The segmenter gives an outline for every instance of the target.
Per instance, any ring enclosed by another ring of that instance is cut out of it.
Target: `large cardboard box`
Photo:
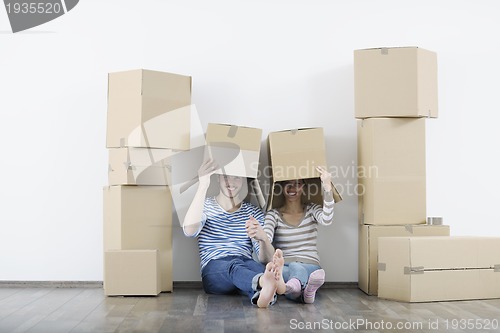
[[[122,295],[132,295],[145,296],[149,295],[156,296],[161,292],[160,257],[157,250],[110,250],[105,252],[104,261],[104,267],[105,295],[111,296]]]
[[[109,186],[103,188],[104,202],[103,208],[104,222],[103,238],[104,242],[104,251],[113,250],[131,250],[154,249],[159,251],[161,279],[161,291],[172,291],[172,199],[169,188],[165,186]]]
[[[378,48],[358,50],[354,50],[355,118],[384,117],[431,117],[436,118],[438,114],[437,81],[437,56],[435,52],[416,47],[398,47],[394,48]]]
[[[168,148],[186,150],[191,147],[190,140],[191,114],[191,77],[156,71],[141,69],[112,73],[108,77],[108,107],[107,130],[107,148],[130,146],[137,147]]]
[[[426,119],[422,118],[368,118],[357,122],[358,142],[358,198],[359,220],[360,224],[393,225],[416,224],[422,224],[426,222],[426,180],[425,123]]]
[[[406,302],[418,302],[500,298],[500,237],[400,237],[390,238],[380,237],[379,242],[379,297]]]
[[[306,180],[306,186],[304,190],[304,200],[307,202],[313,202],[322,206],[323,200],[321,182],[316,167],[321,166],[328,168],[326,160],[326,152],[323,128],[303,128],[268,133],[268,140],[269,163],[271,168],[273,182],[268,202],[268,209],[270,209],[282,206],[284,202],[282,182],[287,180],[302,179]],[[334,186],[334,198],[335,202],[340,202],[342,198]]]
[[[358,266],[358,284],[359,288],[369,295],[377,295],[378,283],[378,260],[377,256],[378,252],[378,241],[380,237],[422,236],[450,236],[450,226],[442,225],[411,225],[399,226],[395,225],[391,226],[363,225],[359,225],[359,231],[358,254],[359,257]]]
[[[258,178],[260,149],[261,145],[262,129],[254,128],[225,124],[219,124],[209,123],[207,127],[206,136],[206,143],[208,147],[208,154],[221,168],[217,173],[228,175],[253,178]]]

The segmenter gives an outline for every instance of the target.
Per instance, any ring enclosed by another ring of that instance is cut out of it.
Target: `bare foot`
[[[277,294],[281,294],[279,295],[285,294],[286,289],[286,285],[284,281],[282,272],[283,270],[284,263],[284,259],[282,250],[278,249],[277,248],[273,256],[273,261],[275,272],[275,276],[277,283]]]
[[[265,270],[264,274],[260,277],[259,282],[262,288],[257,302],[258,307],[263,308],[267,308],[271,302],[274,298],[274,295],[276,291],[276,287],[277,283],[275,278],[275,274],[273,271],[273,263],[268,263]]]

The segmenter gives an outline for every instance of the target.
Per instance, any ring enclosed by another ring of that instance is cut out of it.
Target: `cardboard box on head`
[[[320,205],[323,203],[321,182],[319,173],[316,169],[317,166],[327,167],[326,160],[326,154],[323,130],[322,128],[303,128],[273,132],[269,133],[268,138],[269,164],[272,171],[272,180],[273,184],[269,198],[268,209],[276,208],[282,206],[284,202],[283,191],[283,181],[300,179],[305,180],[306,186],[303,193],[305,202],[313,202]],[[342,200],[340,195],[333,185],[334,201],[338,202]]]
[[[261,208],[265,208],[265,200],[258,179],[260,148],[261,144],[262,130],[255,128],[234,125],[209,123],[207,127],[206,136],[206,154],[203,160],[212,159],[220,167],[212,177],[211,184],[206,196],[214,196],[218,194],[220,189],[218,180],[219,176],[234,176],[246,178],[242,191],[240,193],[244,200],[253,204]]]

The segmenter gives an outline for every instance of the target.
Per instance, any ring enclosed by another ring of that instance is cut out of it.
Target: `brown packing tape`
[[[378,263],[378,271],[385,271],[386,269],[386,263]]]
[[[404,269],[404,273],[405,275],[414,274],[423,274],[424,272],[424,267],[422,266],[417,266],[413,267],[405,266]]]
[[[231,138],[234,138],[236,135],[238,128],[239,127],[235,125],[231,125],[228,131],[228,132],[227,136]]]

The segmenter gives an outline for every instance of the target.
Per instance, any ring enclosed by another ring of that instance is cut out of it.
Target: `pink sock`
[[[293,279],[288,280],[285,285],[286,285],[286,289],[285,294],[289,294],[292,298],[296,298],[300,296],[301,292],[301,285],[300,281],[296,278],[291,278]]]
[[[323,269],[319,269],[313,272],[312,272],[310,276],[309,277],[308,282],[304,290],[303,296],[304,300],[304,303],[310,304],[314,302],[315,298],[316,291],[323,285],[325,278],[325,272]]]

